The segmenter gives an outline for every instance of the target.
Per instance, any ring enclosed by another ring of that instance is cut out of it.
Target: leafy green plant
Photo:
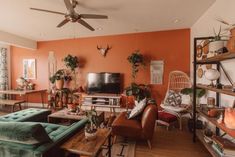
[[[142,54],[141,55],[139,51],[135,51],[137,52],[132,53],[127,59],[132,66],[132,78],[134,83],[135,81],[136,75],[139,70],[139,66],[143,66],[145,65],[144,60],[144,58]]]
[[[97,112],[93,109],[89,111],[84,112],[86,113],[86,117],[88,118],[88,123],[85,128],[85,131],[89,133],[94,133],[96,132],[98,127],[99,127],[99,119],[97,115]]]
[[[196,91],[196,97],[199,98],[203,97],[206,93],[206,90],[205,89],[197,88]],[[185,95],[190,95],[190,97],[193,93],[193,88],[185,88],[181,90],[181,93]]]
[[[150,98],[151,94],[150,96],[150,90],[148,85],[140,84],[139,85],[135,83],[131,83],[131,85],[129,87],[125,88],[125,94],[128,96],[134,96],[137,101],[139,101],[145,98]]]
[[[74,71],[79,65],[79,60],[77,56],[73,56],[69,54],[62,60],[65,62],[66,67],[67,67],[71,69],[71,71]]]
[[[55,83],[56,80],[63,80],[68,81],[72,80],[72,76],[71,78],[70,74],[66,73],[64,69],[61,69],[57,71],[54,75],[49,78],[49,79],[51,83]]]

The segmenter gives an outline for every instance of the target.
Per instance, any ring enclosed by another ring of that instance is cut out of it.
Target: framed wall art
[[[26,79],[36,79],[36,59],[23,59],[23,77]]]
[[[156,61],[151,61],[150,66],[150,75],[151,75],[150,77],[151,81],[150,79],[150,84],[163,84],[163,80],[164,68],[164,61],[160,60],[154,60]]]

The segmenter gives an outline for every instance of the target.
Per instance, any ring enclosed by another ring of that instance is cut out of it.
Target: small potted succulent
[[[85,138],[88,140],[92,140],[96,139],[97,133],[97,129],[99,126],[99,119],[97,115],[97,113],[94,109],[92,110],[84,112],[86,113],[86,117],[88,118],[88,122],[85,127]]]

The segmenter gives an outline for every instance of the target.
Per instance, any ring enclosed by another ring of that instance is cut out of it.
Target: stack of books
[[[234,143],[227,139],[222,137],[217,136],[213,136],[212,140],[213,140],[212,148],[222,157],[235,157],[235,143]]]

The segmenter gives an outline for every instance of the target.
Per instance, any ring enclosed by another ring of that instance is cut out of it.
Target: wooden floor
[[[195,143],[192,142],[192,134],[187,131],[186,132],[187,128],[184,128],[184,131],[179,131],[179,129],[175,128],[169,131],[167,131],[165,127],[158,126],[155,131],[152,143],[153,148],[150,150],[147,145],[147,142],[137,142],[136,153],[136,157],[211,157],[211,156],[203,146],[200,142],[199,140]]]

